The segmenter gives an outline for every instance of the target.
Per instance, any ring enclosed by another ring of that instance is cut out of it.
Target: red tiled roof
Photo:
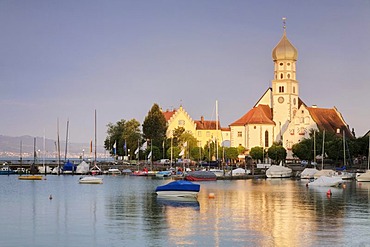
[[[338,111],[334,108],[330,109],[326,108],[306,107],[309,112],[312,118],[316,123],[317,124],[319,129],[322,130],[328,131],[328,132],[336,134],[337,133],[337,129],[344,130],[345,130],[345,133],[346,137],[352,137],[352,134]]]
[[[257,106],[252,108],[252,109],[239,119],[230,125],[231,126],[243,126],[249,124],[271,124],[275,125],[275,124],[272,119],[272,112],[270,107],[266,105],[261,105],[261,104]]]
[[[216,130],[216,121],[212,121],[211,119],[211,121],[205,120],[201,119],[203,120],[197,120],[193,121],[196,123],[196,129],[199,130]],[[219,120],[218,123],[218,129],[221,129]]]
[[[168,121],[169,121],[171,117],[175,114],[176,110],[171,110],[173,111],[166,110],[166,112],[162,112],[167,122]]]

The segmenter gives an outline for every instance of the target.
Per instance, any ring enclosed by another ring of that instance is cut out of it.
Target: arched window
[[[290,74],[287,74],[287,78],[290,79]]]
[[[283,79],[283,73],[280,74],[280,79]]]
[[[269,147],[269,134],[267,130],[265,132],[265,147]]]

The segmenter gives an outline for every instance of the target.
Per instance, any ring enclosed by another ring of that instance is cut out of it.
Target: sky
[[[11,136],[30,135],[56,139],[58,122],[60,138],[65,137],[67,123],[69,119],[69,142],[88,143],[94,139],[94,111],[97,111],[97,142],[101,145],[106,137],[107,123],[135,119],[142,123],[155,102],[164,110],[176,108],[182,105],[193,120],[199,120],[202,115],[207,120],[215,120],[215,101],[218,100],[218,113],[222,127],[226,127],[249,111],[270,86],[274,71],[271,53],[283,34],[282,17],[286,17],[287,37],[298,50],[297,77],[300,87],[300,98],[309,106],[314,105],[325,108],[337,108],[358,137],[364,135],[370,128],[370,0],[351,1],[341,0],[314,1],[236,0],[147,0],[130,1],[120,0],[66,0],[62,1],[28,0],[0,0],[0,134]]]

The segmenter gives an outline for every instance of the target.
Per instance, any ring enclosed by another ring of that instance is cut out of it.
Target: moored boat
[[[170,178],[172,174],[172,172],[170,171],[160,171],[156,173],[155,176],[157,178]]]
[[[344,181],[343,181],[341,177],[335,176],[331,177],[325,176],[320,176],[320,177],[308,183],[308,187],[312,186],[323,187],[338,187],[343,184]]]
[[[91,176],[84,176],[79,178],[79,183],[82,184],[102,184],[103,182],[103,178],[99,177]]]
[[[17,172],[13,170],[8,166],[4,165],[0,168],[0,175],[7,175],[14,174]]]
[[[43,176],[41,175],[22,175],[24,176],[19,176],[18,179],[21,180],[42,180],[43,178]]]
[[[185,176],[185,180],[192,181],[214,181],[218,178],[217,177],[213,172],[207,171],[191,171],[193,172],[188,172]]]
[[[271,178],[287,178],[291,177],[293,173],[292,174],[292,169],[284,166],[283,166],[281,162],[280,165],[271,165],[266,171],[266,177]]]
[[[300,177],[302,179],[314,179],[314,175],[319,171],[315,168],[306,168],[301,172]]]
[[[198,194],[200,190],[200,186],[199,184],[195,184],[189,181],[180,180],[176,180],[165,185],[159,186],[157,187],[155,191],[158,196],[171,197],[197,197]]]

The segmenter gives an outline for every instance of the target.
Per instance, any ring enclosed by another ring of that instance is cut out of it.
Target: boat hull
[[[199,184],[195,184],[191,182],[182,180],[177,180],[161,186],[158,186],[155,191],[158,196],[169,197],[197,197],[198,194],[200,190],[200,186]]]
[[[79,183],[82,184],[101,184],[103,183],[103,179],[102,178],[94,177],[83,177],[79,179]]]
[[[39,175],[28,175],[24,176],[19,176],[18,179],[21,180],[42,180],[43,178],[43,176]]]

